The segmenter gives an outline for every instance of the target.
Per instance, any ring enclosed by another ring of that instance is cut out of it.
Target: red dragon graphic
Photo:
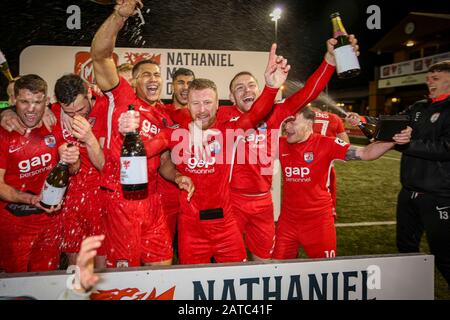
[[[117,289],[107,290],[99,290],[91,294],[90,297],[91,300],[121,300],[125,298],[129,298],[126,300],[173,300],[175,290],[175,286],[157,296],[156,293],[156,288],[154,288],[150,294],[147,292],[140,292],[140,290],[136,288]]]

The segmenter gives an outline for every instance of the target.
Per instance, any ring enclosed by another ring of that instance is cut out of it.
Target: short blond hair
[[[197,90],[212,89],[218,96],[218,92],[216,84],[212,81],[208,79],[200,78],[196,78],[198,79],[194,79],[189,85],[189,91],[193,90]]]

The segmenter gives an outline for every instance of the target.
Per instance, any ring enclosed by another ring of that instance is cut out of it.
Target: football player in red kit
[[[0,204],[0,268],[8,272],[24,272],[56,270],[59,264],[60,242],[59,238],[60,216],[57,212],[62,205],[49,209],[43,208],[40,204],[40,193],[45,180],[50,171],[58,163],[58,150],[61,160],[72,166],[79,166],[79,151],[77,147],[68,147],[44,126],[42,120],[44,111],[49,100],[47,96],[47,83],[37,75],[25,75],[15,82],[16,111],[22,126],[28,128],[27,133],[22,135],[14,131],[10,132],[0,128],[0,195],[1,199]]]
[[[231,184],[231,197],[233,210],[240,229],[244,236],[247,247],[251,253],[253,260],[270,259],[273,251],[275,230],[272,196],[271,192],[273,169],[272,171],[273,160],[276,156],[278,137],[278,130],[283,120],[290,116],[316,98],[325,87],[333,74],[335,69],[334,49],[335,39],[329,39],[327,43],[327,52],[319,68],[311,75],[302,88],[288,98],[275,105],[273,112],[248,135],[240,137],[236,146],[236,159],[232,169]],[[227,108],[229,118],[238,117],[252,109],[254,101],[259,94],[258,84],[254,76],[248,72],[241,72],[236,75],[230,83],[230,100],[234,103],[233,107]],[[351,36],[351,40],[355,50],[358,51],[357,41],[355,37]],[[243,149],[246,157],[239,162],[240,153]]]
[[[350,142],[349,138],[345,130],[342,119],[338,116],[336,114],[318,109],[319,108],[312,108],[315,113],[315,118],[313,126],[313,132],[329,137],[336,138],[336,137],[348,143]],[[328,186],[330,192],[332,196],[333,202],[333,215],[337,218],[336,209],[336,172],[334,166],[332,166]]]
[[[161,201],[166,220],[172,239],[174,238],[176,227],[177,218],[179,211],[179,205],[180,189],[173,182],[169,181],[160,175],[158,175],[157,188],[158,191],[161,195]],[[172,113],[178,110],[187,108],[188,100],[188,88],[190,83],[194,80],[195,76],[191,70],[184,68],[179,68],[174,72],[172,81],[173,99],[172,104],[166,104],[164,107],[172,118]]]
[[[333,205],[331,196],[327,188],[327,182],[331,164],[335,160],[374,160],[378,158],[397,144],[405,144],[410,141],[411,133],[411,128],[406,129],[393,137],[394,142],[375,142],[363,148],[353,146],[338,138],[330,138],[313,132],[313,124],[316,113],[307,107],[297,113],[293,119],[287,120],[285,127],[285,136],[280,138],[280,160],[282,168],[283,182],[282,208],[276,230],[276,240],[273,259],[293,259],[297,257],[299,245],[303,247],[309,258],[333,258],[336,254],[336,235],[332,211]]]
[[[105,162],[104,155],[98,139],[106,137],[106,118],[108,103],[106,97],[97,96],[93,103],[91,93],[79,75],[67,74],[57,80],[55,86],[55,96],[58,102],[52,105],[52,109],[59,121],[53,131],[67,142],[78,146],[80,150],[81,167],[77,174],[71,177],[62,209],[62,226],[63,236],[62,251],[68,255],[70,265],[75,265],[76,257],[83,239],[90,236],[104,233],[102,218],[103,201],[101,201],[100,182],[100,174]],[[96,258],[98,267],[104,267],[104,261],[100,263],[100,259],[104,260],[104,252],[99,252]],[[68,117],[67,121],[62,121],[61,108]]]
[[[146,145],[147,156],[168,147],[172,148],[172,158],[177,165],[180,172],[192,178],[196,188],[190,203],[183,195],[180,199],[180,209],[178,233],[179,256],[181,264],[190,264],[209,263],[212,258],[217,262],[237,262],[246,260],[246,252],[241,234],[233,217],[230,200],[230,193],[228,180],[234,144],[236,129],[248,130],[255,127],[271,110],[279,87],[285,82],[290,67],[284,58],[276,55],[276,44],[271,47],[267,69],[265,73],[266,85],[251,111],[243,115],[238,119],[224,120],[217,118],[218,102],[218,95],[216,86],[212,81],[205,79],[194,79],[189,88],[189,104],[190,120],[179,124],[189,130],[163,131]],[[121,117],[121,132],[127,132],[137,127],[126,114]]]
[[[91,53],[97,84],[105,93],[109,97],[110,103],[108,111],[108,132],[104,150],[105,154],[105,165],[102,172],[102,187],[107,190],[105,203],[106,207],[105,220],[105,245],[108,267],[121,267],[147,265],[166,265],[171,264],[173,254],[170,234],[161,207],[160,195],[156,191],[157,174],[167,165],[174,168],[169,156],[149,158],[147,162],[148,174],[148,197],[141,199],[130,199],[125,197],[120,184],[120,154],[123,138],[118,132],[117,121],[120,114],[127,111],[130,104],[141,114],[141,125],[139,133],[144,143],[156,135],[161,129],[171,125],[171,120],[163,108],[160,99],[162,84],[161,74],[159,66],[150,60],[142,60],[133,67],[133,87],[123,78],[119,77],[112,56],[118,32],[125,24],[126,19],[136,13],[136,5],[142,5],[137,1],[122,1],[115,6],[114,11],[101,26],[97,32],[92,42]],[[171,170],[167,178],[175,180],[175,170]],[[175,181],[179,182],[186,180],[178,177]]]

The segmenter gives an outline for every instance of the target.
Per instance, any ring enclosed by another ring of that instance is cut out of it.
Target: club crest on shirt
[[[304,155],[304,160],[308,163],[309,163],[313,162],[314,158],[314,153],[312,152],[305,152]]]
[[[267,130],[267,124],[266,122],[262,122],[257,128],[257,130],[261,131],[262,132],[268,131]]]
[[[52,148],[56,146],[56,139],[54,135],[47,135],[44,139],[44,141],[47,146]]]
[[[431,117],[430,119],[431,123],[435,123],[438,119],[440,117],[440,113],[434,113]]]
[[[219,154],[221,150],[221,146],[219,142],[220,141],[215,140],[209,144],[208,147],[210,151],[211,152],[215,154]]]
[[[96,117],[90,117],[89,116],[88,121],[92,128],[94,126],[96,121]]]

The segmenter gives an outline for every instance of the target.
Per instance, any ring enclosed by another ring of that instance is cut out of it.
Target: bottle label
[[[334,52],[335,57],[336,61],[336,65],[337,73],[339,74],[346,71],[354,69],[360,69],[360,67],[358,59],[351,45],[346,45],[335,49]]]
[[[59,188],[50,185],[46,180],[42,191],[42,202],[48,205],[55,206],[61,203],[67,187]]]
[[[0,50],[0,64],[2,64],[6,62],[6,59],[2,52]]]
[[[347,36],[347,34],[345,32],[341,31],[335,31],[333,34],[333,38],[336,38],[340,36]]]
[[[121,184],[129,185],[130,184],[143,184],[148,182],[147,163],[147,158],[144,156],[137,157],[120,157],[121,165],[121,169],[120,173],[121,179]]]

